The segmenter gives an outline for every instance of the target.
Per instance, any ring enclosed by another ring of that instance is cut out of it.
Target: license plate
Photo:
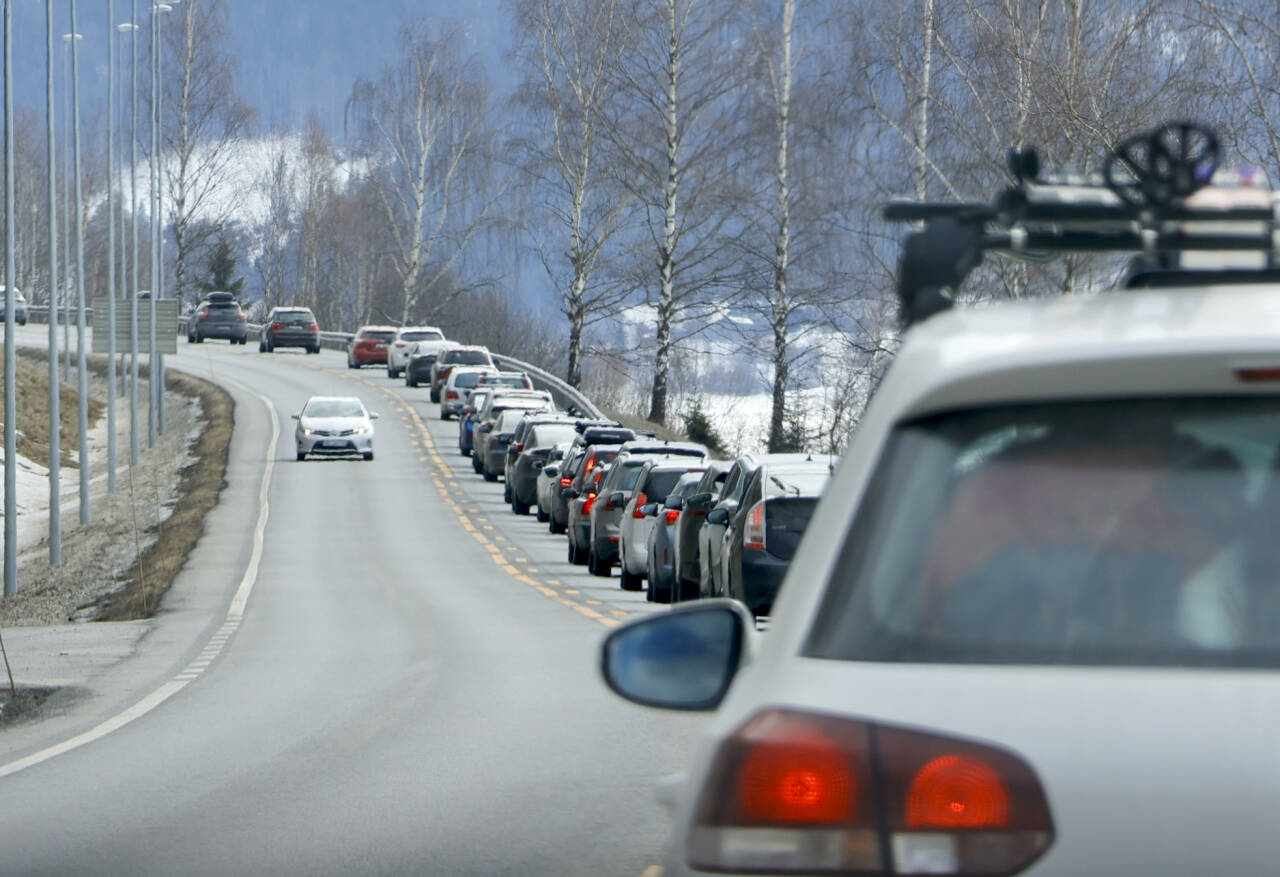
[[[321,441],[320,446],[327,448],[342,448],[347,446],[347,442],[343,441]]]
[[[387,343],[377,343],[374,348],[380,350],[387,349],[388,345]]]

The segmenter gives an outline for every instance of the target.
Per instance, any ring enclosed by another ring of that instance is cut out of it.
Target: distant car
[[[458,419],[459,425],[459,451],[462,456],[471,456],[473,447],[473,434],[477,419],[492,393],[484,390],[475,390],[470,395]]]
[[[566,532],[568,539],[568,563],[591,566],[591,553],[589,549],[591,538],[591,516],[598,498],[601,482],[608,475],[616,450],[608,450],[598,456],[609,456],[609,461],[601,463],[575,478],[575,485],[566,489],[564,494],[568,500]]]
[[[367,364],[378,364],[386,362],[388,345],[395,332],[394,327],[383,325],[367,325],[359,328],[348,342],[347,349],[347,367],[353,369],[360,368]]]
[[[650,502],[644,513],[656,518],[649,532],[646,547],[647,558],[646,599],[651,602],[668,603],[697,596],[696,580],[692,587],[687,587],[679,583],[675,575],[675,535],[678,521],[683,511],[686,500],[696,493],[705,471],[694,470],[682,476],[670,494],[662,501]]]
[[[696,488],[683,502],[672,535],[673,573],[679,584],[681,599],[696,599],[700,594],[700,574],[699,537],[708,512],[720,499],[731,463],[723,460],[709,461]]]
[[[546,463],[553,448],[559,444],[571,441],[574,435],[573,421],[562,415],[550,417],[540,415],[529,417],[519,426],[511,444],[504,479],[512,511],[518,515],[526,515],[537,501],[538,476],[540,471]]]
[[[28,303],[22,290],[14,288],[14,295],[15,299],[14,318],[15,323],[23,326],[27,325],[29,314]],[[7,288],[0,284],[0,319],[7,319]]]
[[[358,397],[313,396],[307,402],[300,413],[292,416],[298,423],[295,433],[297,460],[302,462],[309,454],[324,455],[361,454],[366,461],[374,460],[373,440],[374,430],[372,421],[378,418],[378,414],[368,412]]]
[[[404,327],[394,330],[394,336],[388,345],[386,362],[388,377],[393,379],[398,377],[406,368],[414,343],[426,341],[445,342],[444,331],[435,326],[417,326],[415,327]]]
[[[481,379],[479,386],[525,389],[535,389],[532,381],[526,372],[499,371],[495,369],[491,374],[487,375]]]
[[[431,370],[431,384],[430,401],[439,402],[444,384],[447,380],[450,371],[456,366],[485,366],[496,369],[489,351],[485,347],[456,345],[447,348],[441,352]]]
[[[554,532],[567,532],[569,544],[569,562],[574,563],[586,563],[589,537],[589,507],[587,494],[594,496],[594,476],[614,459],[622,443],[635,437],[634,432],[626,428],[602,426],[585,428],[574,445],[583,452],[579,455],[575,454],[562,474],[572,479],[561,492],[561,499],[554,500],[550,528]],[[577,516],[571,513],[576,506],[579,510],[586,505],[586,511]],[[581,441],[590,441],[584,446]]]
[[[408,358],[403,370],[405,386],[415,388],[422,384],[431,384],[431,370],[440,353],[454,342],[427,340],[410,343]]]
[[[721,578],[725,585],[725,596],[741,601],[755,616],[768,615],[816,506],[831,476],[831,466],[826,458],[778,461],[772,456],[766,458],[748,480],[742,499],[726,530],[721,554],[723,567]]]
[[[517,425],[529,412],[554,411],[554,405],[548,397],[544,400],[532,398],[509,400],[500,397],[503,407],[492,406],[490,418],[481,427],[490,427],[476,445],[480,450],[481,471],[486,481],[495,481],[505,474],[507,449],[511,442]]]
[[[490,374],[493,370],[485,366],[457,366],[451,370],[440,397],[440,419],[447,420],[460,414],[471,392],[486,375]]]
[[[550,449],[543,464],[537,467],[537,477],[535,485],[535,511],[537,522],[548,523],[553,505],[553,496],[561,491],[566,484],[561,478],[561,466],[568,461],[565,456],[571,446],[572,442],[560,442]]]
[[[232,344],[246,344],[248,334],[248,325],[246,315],[232,293],[228,292],[211,292],[197,305],[188,318],[187,327],[187,343],[201,343],[205,340],[211,338],[228,340]]]
[[[664,457],[655,459],[644,465],[619,519],[618,557],[621,587],[626,590],[640,590],[649,574],[649,531],[656,523],[656,515],[646,514],[641,508],[652,503],[661,505],[685,475],[695,472],[699,477],[704,470],[703,466],[687,457]]]
[[[472,436],[472,465],[476,474],[483,474],[486,480],[495,481],[502,473],[505,460],[505,440],[499,448],[490,448],[490,440],[495,434],[495,422],[503,412],[513,409],[523,412],[532,411],[554,410],[554,404],[549,393],[542,391],[507,390],[493,392],[487,397],[485,406],[477,416]]]
[[[263,326],[258,352],[269,353],[280,347],[303,347],[307,353],[316,354],[320,353],[319,325],[310,309],[301,307],[275,307],[268,315]]]

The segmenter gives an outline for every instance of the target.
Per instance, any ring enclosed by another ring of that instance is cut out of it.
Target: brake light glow
[[[272,324],[270,328],[274,330],[282,330],[285,326],[281,323],[276,322]]]
[[[584,470],[584,474],[589,473],[593,470],[596,464],[596,460],[594,456],[591,456],[586,462]]]
[[[761,500],[752,506],[748,511],[743,546],[745,548],[764,550],[766,546],[765,508],[765,501]]]
[[[525,442],[520,442],[515,445],[516,452],[523,452],[525,446]]]
[[[632,517],[636,519],[641,519],[645,517],[644,513],[639,509],[648,502],[647,496],[644,492],[640,492],[636,498]]]
[[[582,514],[589,514],[597,497],[597,494],[593,492],[588,492],[582,510]]]
[[[446,390],[446,398],[455,399],[459,398],[457,393],[453,390]]]
[[[665,523],[668,525],[673,525],[677,522],[680,513],[679,510],[673,509],[667,509],[665,512]]]
[[[208,318],[209,313],[207,309],[205,309],[200,312],[199,320],[204,320]]]
[[[310,324],[307,328],[310,330],[318,330],[318,324],[314,323]]]
[[[572,478],[568,477],[560,477],[560,483],[562,488],[569,488],[572,484]]]
[[[852,719],[769,708],[753,716],[720,746],[702,791],[686,853],[689,864],[696,869],[779,874],[892,874],[925,873],[1011,875],[1025,870],[1050,847],[1055,837],[1052,820],[1041,785],[1030,767],[1015,754],[990,745]]]

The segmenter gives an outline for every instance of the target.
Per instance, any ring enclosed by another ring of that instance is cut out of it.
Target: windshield
[[[1010,663],[1274,666],[1280,661],[1280,562],[1272,524],[1280,502],[1280,405],[1273,399],[1100,402],[1012,407],[942,415],[897,428],[855,521],[808,649],[814,656],[849,659]]]
[[[455,387],[468,388],[475,388],[483,372],[454,372],[454,376],[451,381]]]
[[[486,365],[490,364],[490,359],[488,354],[482,351],[450,351],[445,354],[445,358],[448,363],[454,365]]]
[[[303,411],[303,416],[318,418],[353,417],[364,417],[364,409],[360,402],[355,400],[332,399],[326,400],[321,399],[309,401]]]
[[[831,476],[830,470],[824,465],[816,471],[812,468],[791,470],[771,468],[767,470],[764,485],[765,495],[817,496],[822,493]]]
[[[400,340],[408,342],[413,341],[438,340],[443,340],[444,336],[441,332],[430,330],[414,330],[401,333]]]
[[[658,470],[651,472],[644,489],[649,501],[664,501],[668,495],[672,493],[683,475],[687,474],[685,470]]]
[[[315,317],[308,312],[303,312],[294,311],[277,313],[274,321],[288,325],[298,324],[309,325],[315,323]]]
[[[394,332],[390,331],[367,330],[360,336],[365,339],[379,341],[390,341],[394,336]]]

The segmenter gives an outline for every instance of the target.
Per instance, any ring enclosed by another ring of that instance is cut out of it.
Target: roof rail
[[[1231,181],[1234,190],[1216,189],[1194,197],[1213,182],[1220,155],[1219,139],[1211,129],[1189,122],[1173,122],[1127,139],[1109,152],[1098,174],[1041,180],[1039,155],[1033,147],[1008,150],[1008,165],[1015,183],[1001,191],[992,203],[941,203],[889,202],[882,213],[887,221],[923,224],[904,240],[897,287],[904,327],[951,307],[955,293],[989,250],[1036,260],[1048,260],[1057,252],[1138,253],[1150,267],[1172,271],[1181,267],[1180,255],[1189,251],[1260,253],[1269,269],[1280,267],[1280,203],[1269,189],[1258,188],[1248,175]],[[1233,191],[1234,197],[1215,197],[1218,191]]]

